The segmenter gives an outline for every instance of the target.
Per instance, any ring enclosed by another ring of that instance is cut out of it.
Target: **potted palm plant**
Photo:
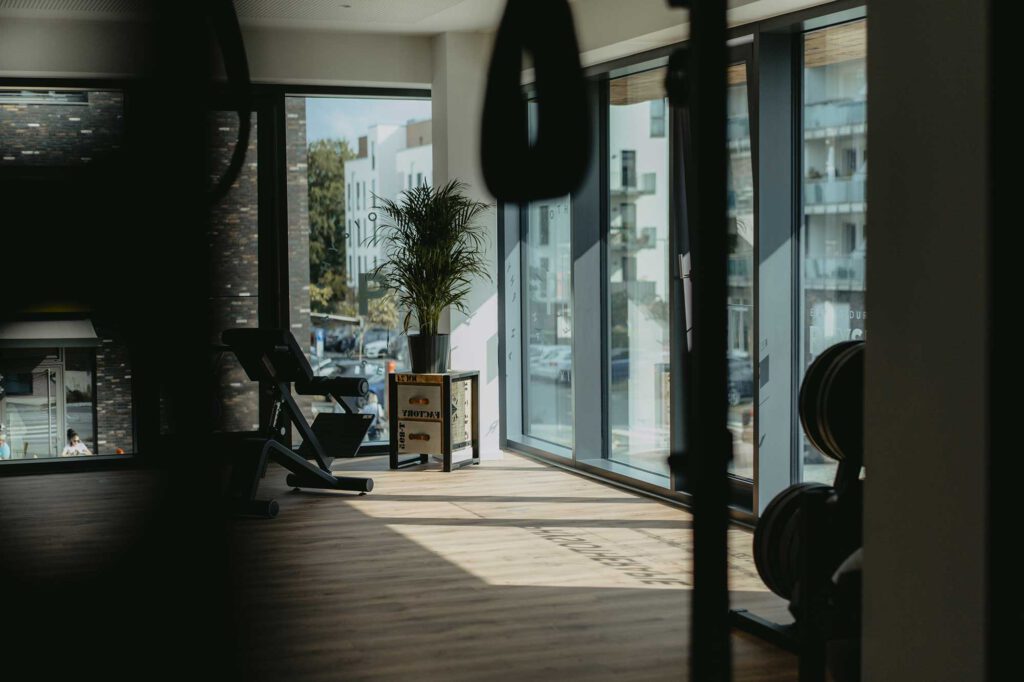
[[[475,221],[490,206],[465,196],[466,185],[459,181],[452,181],[440,187],[421,186],[405,191],[399,201],[379,199],[384,219],[376,228],[370,239],[371,244],[382,246],[384,260],[371,273],[380,285],[394,293],[398,307],[406,311],[403,324],[409,345],[412,372],[446,372],[450,345],[448,335],[439,333],[439,322],[444,309],[451,307],[468,314],[466,302],[474,278],[491,279],[486,258],[486,230]],[[417,320],[418,334],[408,334],[413,315]]]

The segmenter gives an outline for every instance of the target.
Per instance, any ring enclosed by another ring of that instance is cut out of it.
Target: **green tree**
[[[334,312],[347,295],[345,220],[345,161],[356,157],[345,140],[318,140],[308,145],[308,197],[310,236],[310,249],[311,309],[316,312]]]
[[[399,312],[396,304],[392,296],[387,294],[378,298],[371,299],[368,303],[368,317],[367,322],[370,326],[377,327],[382,327],[388,329],[393,329],[397,327],[399,319]]]

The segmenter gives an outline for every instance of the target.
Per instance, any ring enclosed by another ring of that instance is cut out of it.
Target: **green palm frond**
[[[466,184],[459,181],[452,181],[440,187],[417,187],[405,191],[399,203],[385,198],[379,200],[384,219],[366,242],[383,248],[384,261],[370,272],[381,284],[394,292],[398,305],[408,311],[403,322],[406,333],[415,314],[421,334],[437,334],[440,315],[449,306],[467,314],[466,301],[475,278],[491,281],[486,254],[488,243],[486,229],[475,222],[489,208],[488,204],[471,199],[465,195]]]

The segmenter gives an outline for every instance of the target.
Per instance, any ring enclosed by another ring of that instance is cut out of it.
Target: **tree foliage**
[[[347,295],[345,220],[345,161],[356,157],[345,140],[318,140],[308,145],[308,200],[310,233],[309,240],[311,295],[311,308],[317,312],[334,312]]]
[[[371,299],[368,303],[368,307],[367,324],[372,327],[382,327],[388,329],[393,329],[397,326],[399,318],[399,312],[392,295],[389,293],[378,298]]]

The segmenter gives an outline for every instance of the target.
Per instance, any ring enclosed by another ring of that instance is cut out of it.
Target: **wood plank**
[[[235,571],[232,586],[238,657],[247,679],[334,680],[685,680],[692,557],[691,517],[686,511],[507,453],[504,458],[447,474],[437,464],[388,472],[386,457],[336,462],[336,470],[372,471],[376,489],[369,495],[289,490],[282,470],[271,469],[260,491],[279,500],[281,515],[275,520],[239,520],[228,523],[226,539]],[[0,500],[5,560],[57,584],[104,572],[113,557],[147,536],[146,509],[165,492],[154,472],[127,471],[0,479]],[[752,565],[750,531],[737,527],[729,531],[732,603],[774,618],[786,618],[785,604],[765,590]],[[739,632],[733,639],[735,680],[796,680],[795,657]]]

